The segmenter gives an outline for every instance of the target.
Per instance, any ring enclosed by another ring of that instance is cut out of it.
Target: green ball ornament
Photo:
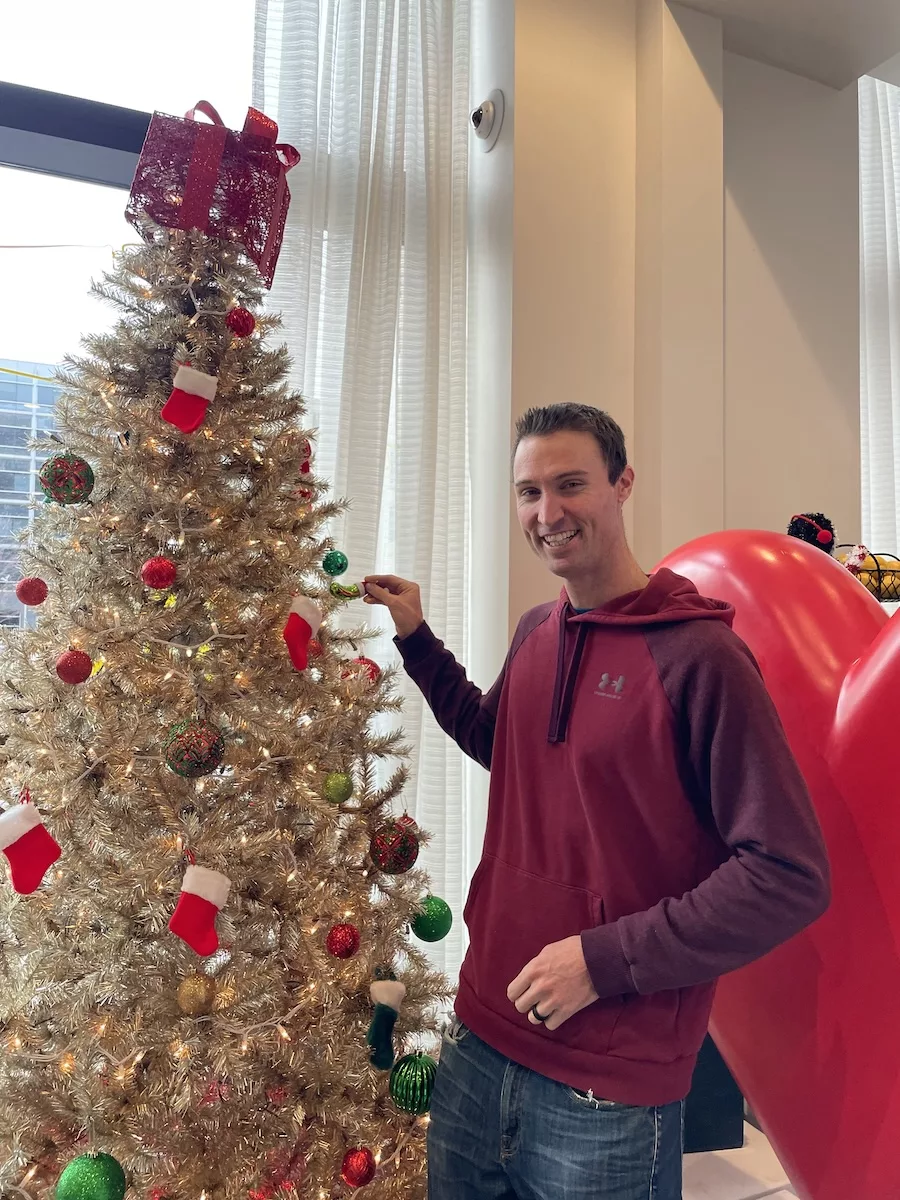
[[[47,500],[63,505],[69,505],[83,502],[89,497],[93,489],[95,481],[94,473],[90,465],[82,458],[69,452],[48,458],[40,467],[39,478],[40,486]]]
[[[411,922],[412,931],[416,937],[425,942],[437,942],[446,937],[452,927],[453,915],[449,905],[442,899],[432,895],[427,895],[422,902],[420,909]]]
[[[119,1162],[109,1154],[101,1153],[94,1155],[82,1155],[69,1162],[60,1175],[55,1194],[56,1200],[123,1200],[127,1186],[125,1174]]]
[[[326,777],[324,784],[324,794],[327,801],[334,805],[340,805],[349,800],[353,793],[353,781],[349,774],[342,772],[331,772]]]
[[[435,1060],[427,1054],[420,1053],[407,1055],[399,1060],[391,1071],[390,1082],[390,1094],[399,1110],[415,1115],[422,1115],[429,1111],[437,1068]]]
[[[325,573],[331,576],[339,576],[343,574],[347,571],[349,564],[348,558],[343,552],[336,550],[332,550],[325,555],[322,566]]]

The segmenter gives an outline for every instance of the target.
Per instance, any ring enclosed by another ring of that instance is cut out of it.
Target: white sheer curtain
[[[280,138],[298,147],[303,161],[291,174],[292,208],[270,303],[284,314],[285,334],[294,362],[294,382],[306,395],[313,424],[319,427],[315,466],[353,506],[332,534],[351,562],[348,579],[376,571],[396,573],[421,583],[428,621],[460,658],[467,661],[468,513],[466,386],[466,213],[468,140],[469,0],[257,0],[253,103],[279,122]],[[405,706],[402,723],[413,751],[411,780],[404,797],[409,811],[434,838],[423,860],[432,875],[433,890],[450,904],[456,917],[450,938],[434,947],[434,960],[452,974],[462,955],[466,778],[460,753],[437,728],[416,691],[401,677]],[[383,664],[397,661],[385,624],[368,652]],[[378,610],[354,606],[353,617],[378,619]]]
[[[900,327],[900,96],[898,87],[866,76],[859,83],[860,126],[861,358],[861,399],[863,540],[874,552],[900,553]]]

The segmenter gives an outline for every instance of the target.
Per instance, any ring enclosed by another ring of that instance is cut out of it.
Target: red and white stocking
[[[304,596],[296,596],[292,603],[287,622],[283,631],[283,637],[288,649],[294,668],[299,671],[305,670],[308,664],[309,642],[316,636],[322,619],[322,612],[312,600]]]
[[[173,389],[161,411],[162,418],[185,433],[192,433],[201,425],[206,416],[209,403],[214,399],[217,388],[217,377],[202,372],[186,365],[180,365],[176,373],[173,382]]]
[[[0,848],[9,860],[13,887],[18,894],[25,895],[33,893],[40,885],[47,870],[61,855],[61,848],[42,823],[41,817],[34,805],[26,802],[15,805],[0,816]]]
[[[215,924],[216,916],[227,900],[231,881],[221,872],[190,864],[186,869],[178,902],[169,922],[169,929],[203,958],[214,953],[220,948]]]

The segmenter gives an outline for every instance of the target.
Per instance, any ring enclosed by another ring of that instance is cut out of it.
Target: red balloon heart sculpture
[[[819,549],[780,534],[729,531],[698,539],[670,555],[662,564],[691,579],[702,593],[732,602],[736,609],[735,629],[755,654],[813,797],[831,855],[834,898],[829,912],[812,928],[757,963],[721,980],[713,1015],[712,1033],[802,1200],[899,1200],[900,1180],[896,1142],[900,1128],[900,770],[892,752],[900,746],[900,616],[893,620],[847,570]]]

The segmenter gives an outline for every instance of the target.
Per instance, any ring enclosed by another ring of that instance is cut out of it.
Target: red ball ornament
[[[377,1167],[372,1151],[366,1147],[360,1147],[347,1152],[344,1158],[341,1171],[341,1177],[346,1185],[353,1188],[363,1187],[371,1182],[375,1175]]]
[[[319,658],[325,653],[321,642],[318,639],[314,638],[310,640],[307,649],[308,658]]]
[[[226,317],[226,326],[238,337],[247,337],[254,331],[256,323],[254,316],[247,309],[240,307],[236,307],[229,311]]]
[[[156,556],[146,561],[139,570],[142,581],[146,586],[155,590],[162,590],[170,587],[175,581],[177,574],[176,564],[167,558],[160,556]]]
[[[74,685],[80,684],[89,678],[93,669],[93,663],[89,655],[83,651],[75,649],[70,649],[62,654],[58,659],[56,665],[56,672],[60,679],[67,684]]]
[[[359,931],[353,924],[345,923],[334,926],[330,931],[326,940],[326,946],[330,954],[337,958],[346,959],[355,955],[359,949],[361,940]]]
[[[376,683],[380,677],[381,673],[381,669],[379,665],[368,657],[361,656],[351,661],[351,665],[354,669],[354,673],[360,676],[366,674],[371,683]]]
[[[38,577],[27,577],[22,579],[16,584],[15,593],[18,600],[23,604],[30,606],[36,606],[42,604],[48,597],[48,587],[45,581]]]

